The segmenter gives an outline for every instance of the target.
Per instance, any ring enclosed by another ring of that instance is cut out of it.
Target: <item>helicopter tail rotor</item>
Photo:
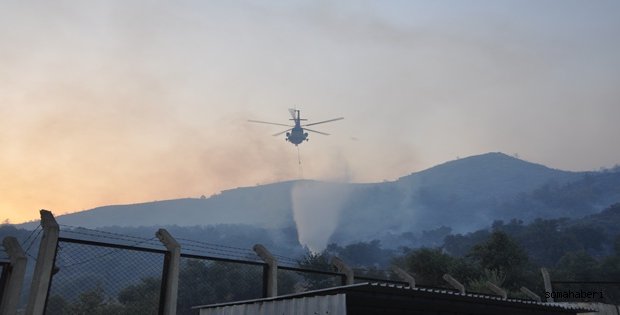
[[[288,110],[293,120],[297,119],[298,118],[298,114],[296,114],[300,111],[298,110],[293,108],[289,108]]]

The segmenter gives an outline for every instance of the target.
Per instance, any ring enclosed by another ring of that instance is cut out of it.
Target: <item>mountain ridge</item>
[[[394,181],[375,183],[334,183],[311,180],[294,180],[225,190],[208,198],[184,198],[125,205],[104,206],[56,217],[60,224],[97,228],[108,226],[185,226],[231,224],[250,225],[265,229],[296,228],[300,233],[300,237],[319,237],[321,244],[331,241],[342,243],[378,239],[389,239],[394,235],[435,229],[445,225],[458,233],[471,231],[486,226],[499,219],[533,219],[532,215],[548,218],[565,216],[561,209],[551,202],[535,200],[537,191],[549,185],[558,189],[575,182],[580,187],[583,178],[590,176],[598,181],[597,172],[573,172],[554,169],[497,152],[493,152],[445,162],[433,167],[401,177]],[[610,184],[603,185],[602,192],[592,196],[583,207],[585,212],[573,211],[570,215],[586,215],[602,210],[599,205],[619,200],[620,196],[604,189],[614,189],[617,179],[613,177]],[[536,205],[536,212],[521,211],[520,205]],[[535,201],[529,203],[517,202],[521,198]]]

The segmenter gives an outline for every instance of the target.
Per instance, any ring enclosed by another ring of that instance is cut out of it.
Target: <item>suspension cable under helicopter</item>
[[[303,179],[303,170],[301,160],[300,154],[300,150],[299,146],[295,146],[297,147],[298,159],[299,175],[300,179]]]

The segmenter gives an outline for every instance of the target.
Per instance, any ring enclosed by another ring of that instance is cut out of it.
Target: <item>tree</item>
[[[103,289],[99,284],[96,287],[89,291],[84,292],[80,294],[77,302],[69,306],[63,305],[61,302],[56,304],[55,309],[59,303],[62,307],[62,312],[64,312],[68,309],[67,313],[72,314],[104,315],[122,314],[121,313],[122,308],[108,297],[106,295]],[[139,313],[131,313],[135,315]]]
[[[445,282],[442,278],[445,273],[449,273],[451,267],[454,263],[454,259],[450,256],[445,254],[439,249],[423,248],[410,252],[405,259],[405,269],[414,275],[416,282],[421,285],[436,286],[445,286]]]
[[[504,273],[500,271],[496,270],[491,270],[485,269],[481,275],[476,279],[469,282],[467,288],[474,292],[490,294],[496,294],[487,287],[487,281],[501,287],[505,283],[506,277]]]
[[[581,251],[566,253],[559,261],[554,271],[554,275],[558,278],[564,280],[569,280],[588,281],[597,278],[598,262],[582,249]]]
[[[607,257],[602,261],[600,266],[601,274],[602,279],[607,279],[620,280],[620,235],[618,235],[614,243],[614,247],[615,253]]]
[[[466,235],[459,234],[453,235],[449,235],[444,238],[444,243],[443,248],[451,255],[460,257],[461,256],[465,256],[471,249],[471,248],[477,244],[487,240],[490,233],[486,230],[480,230],[473,232]]]
[[[258,266],[226,262],[213,262],[208,264],[208,270],[205,278],[213,287],[214,296],[211,303],[217,303],[241,300],[253,299],[262,297],[262,267]]]
[[[522,275],[528,262],[528,257],[524,250],[513,240],[506,234],[500,231],[494,231],[491,235],[488,241],[477,245],[473,247],[468,255],[484,269],[496,271],[505,274],[506,278],[505,284],[509,288],[514,289],[520,287],[519,282],[522,278]]]
[[[378,240],[374,240],[370,242],[360,242],[347,245],[343,248],[337,246],[330,248],[339,257],[348,263],[352,265],[368,267],[384,265],[388,263],[388,260],[391,255],[391,251],[385,250],[381,248],[381,242]]]
[[[140,315],[145,314],[156,314],[159,306],[159,301],[161,285],[161,278],[148,277],[143,279],[140,283],[126,287],[118,293],[118,301],[123,305],[123,314]]]
[[[209,269],[204,261],[196,259],[185,260],[181,267],[179,277],[178,306],[177,314],[193,314],[191,307],[203,304],[209,304],[212,300],[209,298],[215,295],[214,290],[214,284],[208,280]]]
[[[45,314],[50,315],[62,315],[68,313],[69,303],[59,295],[53,295],[48,298]]]
[[[601,263],[600,268],[600,275],[601,279],[620,280],[620,252],[616,252],[616,254],[608,257]],[[606,297],[608,301],[605,303],[616,304],[620,304],[620,286],[614,285],[609,286],[605,287],[606,291]]]

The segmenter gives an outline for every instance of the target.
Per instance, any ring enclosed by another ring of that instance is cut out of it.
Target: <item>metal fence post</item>
[[[7,282],[4,284],[6,285],[0,297],[0,314],[15,314],[17,311],[17,307],[23,283],[27,260],[26,256],[17,239],[13,237],[5,237],[3,240],[3,244],[10,258],[10,262]]]
[[[263,297],[273,297],[277,296],[277,260],[264,246],[260,244],[253,245],[253,249],[260,258],[267,264],[264,268],[263,275]]]
[[[28,315],[39,315],[44,313],[48,294],[51,282],[58,242],[59,232],[59,226],[51,212],[47,210],[40,210],[41,220],[41,225],[43,229],[43,235],[41,240],[33,277],[26,313]]]
[[[159,305],[159,314],[166,315],[176,315],[179,278],[181,245],[164,229],[159,229],[155,234],[168,250],[165,257],[162,278],[162,285]]]
[[[345,275],[345,277],[343,285],[350,285],[354,284],[354,273],[352,269],[341,259],[338,257],[334,256],[331,260],[331,264],[336,267],[337,271]]]
[[[527,295],[529,297],[538,302],[540,302],[542,301],[540,296],[539,296],[532,291],[527,288],[522,286],[520,289],[520,291]]]
[[[400,278],[409,283],[409,285],[411,288],[415,288],[416,285],[415,278],[409,274],[409,273],[397,266],[392,266],[392,269]]]
[[[490,290],[499,295],[505,300],[507,299],[507,291],[501,288],[493,283],[489,281],[488,280],[485,284]]]
[[[547,303],[548,302],[554,302],[554,298],[552,296],[553,289],[552,288],[549,274],[546,268],[542,267],[544,268],[541,268],[541,271],[543,278],[545,290],[545,295]]]
[[[442,278],[446,281],[452,286],[456,289],[462,294],[464,294],[466,293],[464,285],[462,284],[450,275],[446,273],[447,274],[444,274]]]

